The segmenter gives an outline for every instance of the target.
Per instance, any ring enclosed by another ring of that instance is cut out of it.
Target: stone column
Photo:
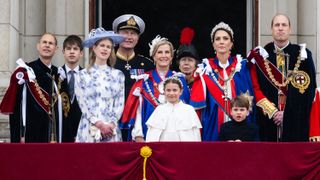
[[[84,37],[85,5],[86,0],[81,1],[77,0],[0,0],[0,48],[0,102],[9,84],[10,76],[16,65],[15,61],[20,57],[29,62],[36,59],[38,56],[36,46],[42,34],[46,32],[51,32],[57,36],[59,49],[53,60],[53,64],[57,66],[63,65],[64,61],[61,50],[62,50],[62,43],[66,36],[73,34],[78,35],[82,38]],[[0,114],[0,141],[9,141],[9,135],[8,116]]]
[[[20,57],[22,57],[25,61],[29,62],[34,60],[38,58],[38,53],[36,47],[37,42],[38,43],[39,39],[44,32],[46,32],[45,22],[46,22],[45,16],[46,14],[46,2],[42,0],[33,0],[31,1],[23,0],[18,2],[20,2],[20,24],[20,46],[19,44],[20,50]]]
[[[9,83],[11,72],[14,67],[14,62],[19,56],[19,13],[18,8],[19,10],[19,0],[10,0],[12,1],[4,0],[0,0],[0,47],[0,89],[0,100],[3,96]],[[7,141],[9,136],[8,116],[0,114],[0,142]]]
[[[58,44],[59,48],[53,60],[53,64],[57,66],[64,64],[64,60],[62,52],[63,44],[64,39],[69,35],[73,34],[80,36],[83,40],[84,36],[84,8],[84,1],[74,0],[46,0],[46,27],[47,31],[52,33],[56,35],[58,40]],[[82,59],[80,64],[83,64]]]
[[[14,0],[10,1],[6,0],[0,0],[0,5],[1,3],[0,10],[0,52],[0,84],[1,88],[6,87],[9,82],[8,80],[11,74],[11,71],[14,67],[14,60],[19,57],[19,11],[15,10],[19,8],[19,0]],[[1,89],[2,94],[3,89]]]
[[[317,40],[319,40],[319,32],[318,33],[318,39],[317,36],[317,27],[319,31],[319,20],[317,16],[317,14],[319,14],[317,7],[317,0],[307,0],[309,1],[298,0],[298,43],[305,43],[307,44],[307,48],[312,52],[314,63],[316,67],[318,76],[320,71],[319,69],[320,67],[319,63],[317,67],[317,59],[319,59],[319,49],[317,45]],[[318,77],[318,84],[319,82],[319,75]]]

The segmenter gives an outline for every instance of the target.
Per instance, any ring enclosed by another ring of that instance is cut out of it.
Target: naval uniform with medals
[[[116,55],[117,59],[114,68],[121,70],[124,73],[125,77],[125,101],[127,98],[131,88],[135,82],[136,80],[131,78],[131,75],[138,75],[143,74],[148,71],[154,69],[154,65],[151,59],[145,57],[141,55],[136,55],[134,52],[130,57],[126,57],[117,52]]]
[[[308,141],[309,135],[309,116],[315,92],[314,89],[316,88],[315,69],[311,53],[308,49],[300,47],[299,45],[288,43],[288,45],[281,49],[277,48],[274,43],[269,43],[264,47],[268,54],[269,66],[263,64],[261,68],[267,70],[263,73],[260,66],[257,71],[257,74],[260,87],[266,97],[284,111],[282,133],[281,141]],[[261,111],[258,111],[257,118],[257,122],[260,127],[260,138],[264,141],[277,141],[277,127],[272,120],[268,119]],[[270,71],[272,64],[279,70],[280,77],[276,75],[275,71]],[[281,53],[284,57],[282,62],[279,61],[279,56]],[[302,54],[305,54],[306,58],[302,58]]]

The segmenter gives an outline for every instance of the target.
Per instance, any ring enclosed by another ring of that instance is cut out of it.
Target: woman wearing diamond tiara
[[[150,55],[153,59],[155,63],[156,68],[144,74],[137,76],[133,76],[131,77],[137,80],[137,81],[132,88],[128,96],[126,103],[125,108],[122,119],[120,123],[120,128],[129,128],[129,135],[128,139],[131,140],[131,139],[137,142],[143,142],[146,136],[147,129],[146,122],[156,107],[160,104],[165,103],[165,100],[163,84],[165,79],[172,76],[176,76],[180,79],[183,84],[183,90],[180,99],[187,103],[189,102],[189,98],[190,96],[184,76],[180,73],[176,73],[170,70],[170,66],[172,62],[174,51],[173,45],[167,38],[161,37],[158,34],[152,41],[149,45],[150,49]]]
[[[218,140],[218,135],[221,124],[230,120],[229,115],[230,108],[229,104],[231,99],[236,96],[248,92],[251,96],[255,95],[255,102],[259,102],[262,109],[271,117],[277,110],[273,104],[272,104],[266,99],[258,88],[252,89],[258,84],[254,75],[251,79],[251,73],[247,65],[247,60],[242,59],[240,55],[234,56],[231,55],[231,50],[234,42],[233,31],[228,24],[221,22],[212,29],[210,36],[215,55],[213,58],[203,59],[203,62],[198,67],[195,74],[195,80],[192,88],[192,92],[189,103],[197,109],[203,126],[202,135],[202,141],[214,141]],[[253,110],[248,117],[248,122],[255,122],[254,114],[255,110],[253,107]]]
[[[76,138],[76,142],[117,142],[122,140],[120,130],[118,126],[118,120],[120,119],[124,106],[124,82],[125,78],[123,73],[119,70],[113,68],[116,58],[115,59],[114,45],[121,43],[125,38],[111,31],[106,31],[102,28],[92,29],[88,38],[83,42],[83,46],[88,48],[92,47],[92,53],[90,57],[89,66],[86,68],[80,71],[78,76],[76,76],[75,87],[75,92],[82,114]]]

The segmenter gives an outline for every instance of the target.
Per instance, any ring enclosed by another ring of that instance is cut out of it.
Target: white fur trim
[[[138,75],[133,75],[129,76],[132,78],[130,79],[135,79],[137,81],[142,79],[146,81],[149,77],[149,75],[147,74],[142,74]]]
[[[308,58],[307,56],[306,47],[306,43],[302,43],[304,44],[299,44],[301,52],[300,50],[300,54],[301,60],[304,60]]]
[[[62,67],[58,67],[58,72],[60,76],[58,77],[63,81],[65,78],[66,80],[66,74]]]
[[[133,94],[135,96],[141,97],[139,96],[141,96],[141,92],[139,91],[141,91],[140,87],[138,87],[134,89]]]
[[[26,69],[27,71],[27,72],[29,79],[30,82],[33,82],[36,78],[35,74],[32,68],[26,65],[26,63],[22,60],[24,59],[19,58],[16,62],[18,65],[18,67],[21,67]]]

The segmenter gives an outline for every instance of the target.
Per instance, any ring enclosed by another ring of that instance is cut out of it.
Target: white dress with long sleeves
[[[106,141],[117,142],[122,140],[120,130],[118,126],[118,121],[122,114],[124,107],[124,82],[125,78],[123,73],[119,70],[118,70],[106,65],[102,66],[95,65],[88,70],[86,69],[81,70],[76,78],[75,85],[75,92],[82,114],[76,138],[76,142],[95,142]],[[116,127],[114,130],[114,136],[109,139],[103,139],[102,140],[100,130],[93,125],[99,120],[101,120],[106,123],[113,123]]]
[[[200,128],[202,128],[200,121],[193,107],[184,103],[181,100],[178,104],[173,104],[168,102],[164,104],[158,106],[152,114],[146,123],[148,127],[146,138],[146,142],[171,141],[201,141]]]

